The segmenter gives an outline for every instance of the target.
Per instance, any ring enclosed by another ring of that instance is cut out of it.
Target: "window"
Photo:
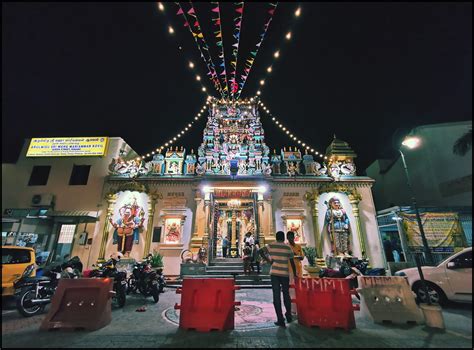
[[[31,255],[30,250],[22,249],[8,249],[2,248],[2,264],[12,264],[27,263],[31,262]]]
[[[461,268],[472,268],[472,251],[469,251],[458,256],[452,260],[451,261],[457,263],[455,264]]]
[[[76,225],[62,225],[61,228],[60,235],[58,241],[59,244],[64,243],[69,244],[67,243],[72,243],[75,231]]]
[[[74,165],[72,171],[69,183],[69,185],[87,185],[90,169],[91,165]]]
[[[28,186],[43,186],[47,184],[48,179],[51,168],[51,166],[34,166],[29,180]]]

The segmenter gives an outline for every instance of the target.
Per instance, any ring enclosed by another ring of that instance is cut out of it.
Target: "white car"
[[[469,247],[451,256],[443,261],[437,266],[423,266],[422,269],[424,278],[426,282],[431,302],[436,303],[443,304],[448,300],[466,302],[472,302],[472,247]],[[415,267],[397,271],[394,276],[405,276],[420,302],[426,302],[427,298],[426,294],[422,287],[418,269]]]

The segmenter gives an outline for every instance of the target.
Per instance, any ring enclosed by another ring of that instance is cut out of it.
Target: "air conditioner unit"
[[[32,197],[31,204],[31,206],[38,207],[52,207],[54,203],[54,195],[52,194],[37,194]]]

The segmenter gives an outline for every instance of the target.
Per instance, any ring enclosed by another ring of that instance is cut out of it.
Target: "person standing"
[[[251,266],[251,262],[252,256],[251,258],[252,250],[252,249],[249,243],[247,241],[243,250],[243,257],[242,257],[244,265],[244,274],[249,274],[250,276]]]
[[[292,249],[294,256],[293,260],[296,268],[296,277],[301,278],[303,273],[302,270],[302,261],[304,258],[304,253],[302,248],[300,244],[295,243],[295,231],[288,231],[286,236],[290,247]],[[294,288],[290,292],[290,297],[294,298],[296,297]],[[292,303],[291,309],[292,307],[292,313],[296,313],[296,305]],[[290,277],[290,284],[294,284],[294,279]]]
[[[255,240],[254,244],[252,247],[252,255],[251,253],[252,261],[251,266],[253,273],[255,270],[255,265],[257,269],[257,274],[260,274],[260,262],[261,258],[259,254],[260,247],[259,242],[259,240]]]
[[[290,246],[284,243],[285,235],[283,231],[278,231],[276,234],[276,242],[267,245],[260,250],[259,253],[261,257],[271,264],[270,274],[273,294],[273,302],[277,318],[277,322],[274,324],[285,328],[285,320],[283,317],[281,302],[281,292],[283,293],[283,297],[285,308],[285,316],[288,323],[292,321],[291,308],[291,301],[289,293],[289,261],[294,275],[296,279],[296,269],[294,261],[294,255]]]
[[[226,258],[227,256],[228,249],[230,244],[229,239],[228,241],[227,236],[224,236],[222,241],[222,245],[223,257]]]
[[[296,270],[296,276],[300,278],[302,277],[302,260],[303,260],[305,256],[302,248],[300,244],[295,243],[295,233],[292,231],[288,231],[287,234],[287,239],[289,243],[289,245],[293,252],[294,256],[293,260],[295,264]]]

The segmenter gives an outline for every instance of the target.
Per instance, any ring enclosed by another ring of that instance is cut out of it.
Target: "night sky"
[[[293,133],[319,151],[324,151],[335,135],[348,142],[358,155],[356,162],[360,174],[375,159],[392,155],[392,133],[419,125],[472,119],[472,3],[301,3],[302,15],[295,20],[294,13],[298,3],[280,2],[241,97],[254,96],[276,49],[281,52],[262,91],[262,101]],[[206,71],[190,33],[185,27],[174,3],[167,3],[165,14],[158,11],[156,3],[8,3],[2,2],[2,162],[16,162],[24,138],[71,136],[121,136],[140,154],[150,152],[173,136],[195,117],[206,97],[186,63],[190,60],[196,63],[197,72],[204,78]],[[267,3],[246,3],[242,27],[240,61],[247,59],[250,50],[257,42],[265,21]],[[270,149],[295,145],[266,117],[261,117]],[[233,11],[232,4],[226,3],[221,7],[227,63],[229,62]],[[185,135],[178,144],[196,150],[201,141],[205,120],[201,119],[190,133]],[[194,3],[205,34],[211,34],[210,3]],[[167,33],[168,24],[176,28],[174,37]],[[292,40],[285,41],[284,34],[292,30]],[[207,79],[203,81],[209,92],[213,87]],[[207,37],[210,44],[217,40]]]

